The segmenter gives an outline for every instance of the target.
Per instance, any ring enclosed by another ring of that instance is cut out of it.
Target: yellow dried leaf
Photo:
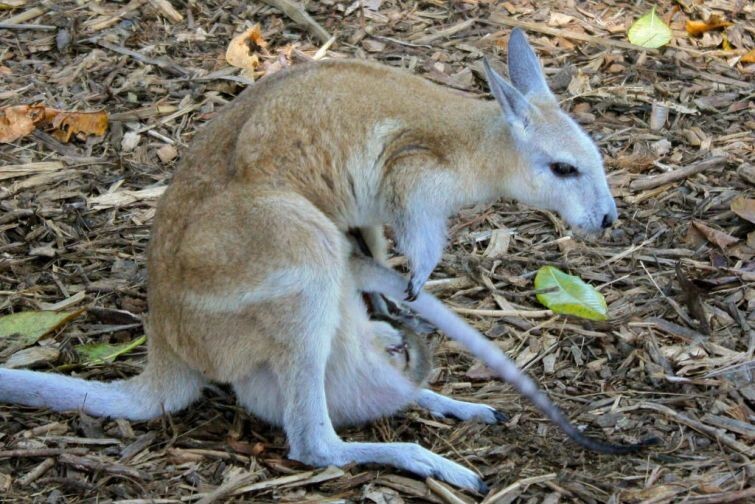
[[[256,51],[267,48],[267,44],[262,35],[260,25],[257,24],[232,39],[226,51],[226,59],[229,64],[236,67],[247,69],[256,69],[259,65],[259,57]]]
[[[740,59],[740,62],[745,63],[755,63],[755,49],[752,49]]]
[[[726,33],[723,34],[722,42],[722,46],[723,50],[727,51],[731,51],[733,48],[727,37]]]
[[[699,21],[687,20],[685,26],[687,33],[691,36],[699,36],[706,32],[727,27],[732,25],[732,23],[723,19],[718,16],[711,16],[708,21]]]
[[[49,112],[54,112],[48,122],[53,129],[52,134],[59,140],[66,143],[69,141],[72,135],[82,134],[86,136],[101,136],[106,133],[108,125],[108,117],[107,113],[103,111],[93,112],[65,112],[52,109],[48,109]]]

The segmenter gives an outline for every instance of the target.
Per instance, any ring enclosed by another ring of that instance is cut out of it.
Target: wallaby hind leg
[[[375,463],[389,465],[425,477],[435,477],[464,488],[485,492],[486,486],[477,474],[416,444],[410,443],[384,443],[344,442],[336,434],[328,412],[325,381],[326,369],[317,349],[307,348],[295,356],[295,361],[275,363],[276,375],[283,391],[284,410],[283,421],[290,445],[289,457],[314,466],[337,465],[341,466],[351,463]],[[366,391],[375,395],[366,400],[377,401],[389,399],[385,397],[381,390]],[[340,404],[333,407],[339,410],[349,404]]]
[[[289,457],[314,466],[343,465],[350,463],[375,463],[389,465],[425,477],[436,477],[458,486],[482,492],[487,488],[477,474],[416,444],[410,443],[352,443],[341,440],[334,430],[333,417],[339,422],[362,421],[398,410],[415,396],[416,389],[398,374],[385,360],[363,361],[356,359],[363,367],[348,364],[348,357],[340,354],[337,329],[332,322],[339,318],[332,313],[337,307],[337,295],[332,287],[320,285],[311,299],[300,299],[306,303],[318,303],[310,306],[309,317],[302,318],[296,344],[270,363],[271,381],[279,386],[282,423],[290,444]],[[257,380],[250,379],[236,382],[234,388],[244,404],[253,404],[255,394],[266,393],[252,386]],[[396,384],[403,383],[403,389]]]

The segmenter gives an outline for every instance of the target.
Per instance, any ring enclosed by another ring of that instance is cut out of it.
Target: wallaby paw
[[[430,410],[433,415],[441,417],[449,417],[464,421],[480,421],[487,424],[499,424],[507,421],[506,415],[496,409],[484,404],[459,401],[452,400],[452,402],[445,404],[442,410]]]

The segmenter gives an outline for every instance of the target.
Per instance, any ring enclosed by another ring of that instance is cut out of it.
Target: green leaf
[[[655,49],[668,44],[672,38],[672,31],[656,13],[655,5],[651,10],[635,21],[629,29],[627,33],[629,41],[634,44],[647,48]]]
[[[602,294],[594,288],[577,277],[567,274],[552,266],[544,266],[539,269],[535,279],[535,289],[539,291],[546,291],[536,294],[539,302],[556,313],[566,315],[572,315],[592,320],[607,320],[607,304]]]
[[[79,316],[85,310],[81,309],[76,311],[64,312],[45,311],[29,312],[21,312],[8,315],[0,318],[0,338],[13,338],[15,344],[22,347],[28,346],[33,344],[43,336],[58,328],[67,322]]]
[[[128,353],[142,344],[146,341],[146,334],[129,342],[119,344],[97,343],[93,343],[78,345],[74,347],[84,364],[95,364],[107,362],[108,363],[112,362],[119,356]]]

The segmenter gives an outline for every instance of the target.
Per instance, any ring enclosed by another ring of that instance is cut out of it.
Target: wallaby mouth
[[[569,226],[574,236],[586,241],[592,241],[600,237],[603,233],[605,229],[599,221],[596,225],[591,219],[590,223],[581,222],[575,223],[570,223],[564,219]]]

